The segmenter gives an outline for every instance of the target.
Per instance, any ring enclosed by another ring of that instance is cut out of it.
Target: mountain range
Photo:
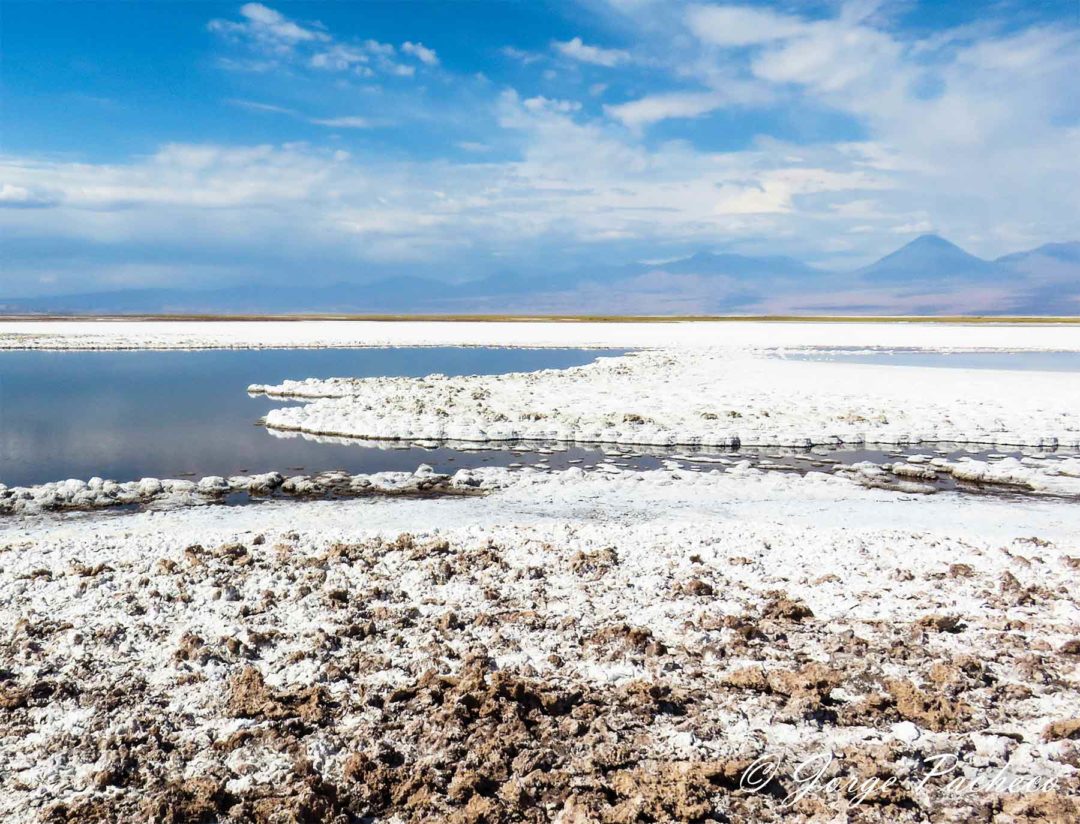
[[[1080,315],[1080,242],[1053,243],[991,260],[980,259],[937,235],[924,235],[860,270],[842,272],[820,269],[789,257],[700,252],[689,257],[658,263],[633,263],[532,277],[507,274],[456,284],[415,277],[394,277],[363,283],[340,283],[320,287],[247,285],[215,289],[147,288],[0,300],[0,314],[278,314],[333,313],[368,314],[403,313],[461,314],[513,312],[543,314],[986,314]]]

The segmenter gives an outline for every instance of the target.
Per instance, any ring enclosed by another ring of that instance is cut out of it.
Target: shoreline
[[[1020,462],[1013,457],[997,461],[928,459],[923,455],[913,455],[904,460],[874,464],[868,461],[834,464],[831,468],[755,465],[747,460],[727,460],[724,465],[695,466],[695,460],[676,456],[664,459],[662,468],[645,470],[600,464],[592,468],[483,467],[461,468],[451,475],[422,464],[413,472],[383,472],[355,475],[340,470],[288,477],[278,472],[229,477],[207,476],[197,479],[146,478],[122,482],[96,477],[8,487],[0,482],[0,523],[40,515],[73,515],[174,510],[194,507],[254,505],[267,502],[459,497],[504,493],[517,487],[543,489],[548,483],[583,484],[593,481],[643,480],[670,477],[707,486],[713,482],[722,487],[733,478],[766,479],[772,476],[923,496],[942,494],[963,497],[974,495],[1016,502],[1080,502],[1080,457]]]
[[[1080,324],[1069,321],[1031,324],[1016,323],[914,322],[877,322],[861,319],[839,322],[793,320],[778,322],[756,320],[633,322],[618,320],[568,322],[494,319],[482,321],[365,320],[14,320],[0,318],[0,351],[30,350],[155,350],[467,346],[550,348],[698,348],[702,347],[792,349],[823,347],[873,347],[929,349],[966,349],[974,351],[1080,351]]]

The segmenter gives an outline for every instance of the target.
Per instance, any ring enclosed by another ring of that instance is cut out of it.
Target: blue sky
[[[703,249],[793,255],[832,268],[858,266],[925,232],[937,232],[986,257],[1080,235],[1080,3],[1063,2],[829,2],[718,4],[644,0],[556,2],[9,2],[3,4],[3,127],[0,165],[1,295],[10,296],[143,286],[358,281],[402,273],[456,280],[674,257]]]

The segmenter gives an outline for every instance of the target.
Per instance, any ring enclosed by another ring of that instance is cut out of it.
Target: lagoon
[[[383,449],[273,437],[257,423],[270,409],[288,402],[246,395],[247,385],[304,378],[489,374],[567,367],[589,363],[602,354],[620,353],[624,350],[463,347],[396,347],[392,348],[83,352],[17,351],[0,353],[0,482],[11,486],[97,476],[123,481],[147,477],[195,477],[279,471],[287,475],[345,468],[354,473],[414,469],[420,462],[454,464],[455,450]]]

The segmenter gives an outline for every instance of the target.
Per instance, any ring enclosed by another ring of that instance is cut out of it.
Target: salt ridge
[[[786,361],[759,351],[728,348],[639,352],[568,369],[489,376],[309,380],[249,386],[249,392],[311,402],[270,411],[265,420],[270,429],[317,435],[369,439],[479,442],[528,441],[667,446],[787,446],[887,444],[902,445],[938,442],[1050,448],[1080,448],[1080,379],[1070,374],[883,366],[832,362]]]

